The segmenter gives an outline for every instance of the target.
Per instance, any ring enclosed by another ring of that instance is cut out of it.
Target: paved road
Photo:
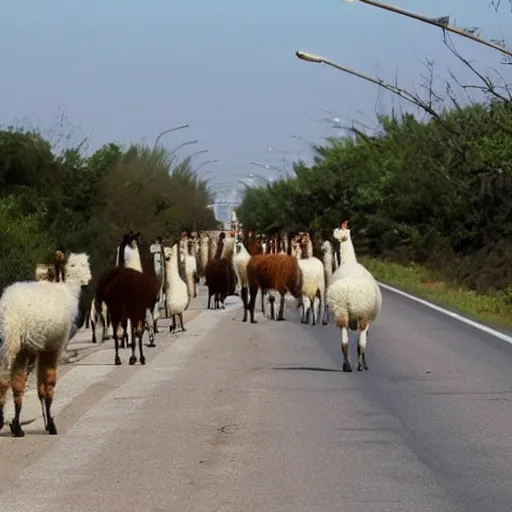
[[[52,508],[77,512],[188,511],[273,512],[453,512],[510,512],[512,505],[512,420],[510,371],[512,347],[385,291],[383,313],[372,330],[369,345],[370,372],[345,374],[340,371],[339,333],[332,327],[304,327],[297,323],[295,310],[288,308],[286,323],[261,319],[257,325],[241,324],[241,310],[206,311],[188,321],[188,333],[158,336],[156,349],[148,349],[148,365],[113,367],[113,350],[108,342],[72,366],[58,383],[56,401],[58,437],[41,434],[42,421],[26,427],[26,438],[0,437],[0,512],[38,512]],[[40,411],[34,396],[24,414],[27,418]]]

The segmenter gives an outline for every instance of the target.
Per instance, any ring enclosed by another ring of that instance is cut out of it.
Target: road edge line
[[[506,334],[459,314],[437,305],[433,303],[421,298],[379,281],[377,281],[380,287],[386,290],[390,291],[422,305],[452,318],[492,336],[512,345],[512,337]]]

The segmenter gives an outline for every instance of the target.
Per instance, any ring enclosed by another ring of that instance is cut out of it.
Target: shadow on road
[[[331,372],[341,372],[341,370],[336,368],[312,367],[314,366],[287,366],[285,367],[271,367],[272,370],[291,370],[308,371]]]

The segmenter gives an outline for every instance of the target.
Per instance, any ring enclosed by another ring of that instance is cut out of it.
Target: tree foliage
[[[0,132],[0,267],[0,290],[11,282],[33,278],[36,264],[51,262],[56,249],[90,253],[94,282],[107,266],[111,265],[116,245],[122,234],[130,229],[141,231],[149,241],[156,236],[176,235],[183,228],[207,229],[216,227],[216,222],[212,211],[207,206],[211,197],[206,183],[191,170],[189,158],[175,166],[171,164],[171,157],[165,149],[136,145],[124,147],[111,143],[105,145],[89,156],[84,154],[80,146],[68,148],[55,155],[51,144],[35,131],[8,128]]]
[[[427,122],[421,122],[408,113],[400,117],[380,117],[380,135],[370,137],[359,135],[350,138],[332,139],[324,146],[316,147],[314,163],[308,167],[302,161],[294,165],[294,176],[260,188],[248,188],[237,213],[245,228],[263,231],[304,229],[314,233],[331,232],[344,219],[350,219],[361,250],[377,257],[389,258],[399,262],[412,261],[429,265],[443,272],[447,278],[480,290],[507,287],[512,281],[512,267],[509,262],[512,248],[512,102],[496,99],[486,104],[477,104],[445,110]]]

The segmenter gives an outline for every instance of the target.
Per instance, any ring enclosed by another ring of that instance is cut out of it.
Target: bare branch
[[[498,92],[497,87],[489,77],[487,77],[477,70],[473,64],[469,60],[462,56],[455,47],[453,42],[445,31],[443,34],[443,41],[445,45],[454,56],[460,61],[477,76],[479,80],[483,83],[485,87],[485,91],[496,98],[506,102],[512,100],[509,94],[508,98]],[[458,83],[463,89],[468,87]]]

